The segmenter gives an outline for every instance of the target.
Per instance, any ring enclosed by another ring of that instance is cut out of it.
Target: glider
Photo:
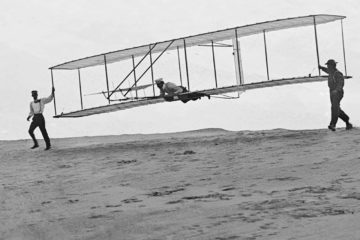
[[[351,78],[351,76],[347,76],[344,41],[343,26],[343,20],[345,16],[318,14],[263,22],[195,35],[119,50],[100,54],[67,62],[50,67],[52,84],[54,88],[54,71],[68,70],[78,71],[80,94],[81,108],[77,110],[73,111],[57,113],[57,108],[56,101],[54,101],[55,118],[63,118],[82,117],[97,114],[107,113],[122,110],[158,103],[166,102],[168,99],[160,97],[156,93],[154,70],[157,66],[159,59],[163,58],[165,53],[172,52],[177,53],[181,85],[185,85],[189,91],[181,95],[191,96],[191,94],[200,94],[200,96],[212,96],[235,92],[241,92],[254,89],[293,84],[326,81],[328,76],[321,76],[320,71],[318,76],[306,75],[308,76],[277,79],[270,79],[267,53],[266,36],[268,32],[300,27],[313,26],[314,30],[316,55],[318,65],[320,65],[319,51],[317,35],[317,25],[324,24],[336,21],[341,21],[342,44],[345,68],[345,78]],[[264,38],[265,55],[267,78],[260,82],[247,82],[244,78],[241,55],[239,44],[241,38],[258,34],[263,34]],[[201,89],[192,91],[191,83],[196,80],[191,79],[191,73],[189,69],[190,62],[187,52],[190,48],[201,47],[209,47],[213,67],[207,70],[213,72],[214,80],[213,78],[214,87]],[[236,79],[232,85],[219,87],[220,80],[217,74],[216,58],[214,48],[221,48],[231,47],[233,52],[231,58],[233,59]],[[80,71],[86,68],[96,67],[97,66],[104,66],[105,75],[105,79],[100,81],[106,82],[106,90],[83,95],[81,89],[81,84]],[[110,64],[132,60],[132,68],[123,78],[118,80],[116,87],[109,89],[109,73],[108,67]],[[83,96],[90,96],[98,94],[105,96],[107,104],[94,107],[84,107],[83,102]],[[139,90],[144,91],[152,86],[152,92],[151,96],[140,96]],[[141,80],[145,79],[145,74],[152,82],[142,85],[138,85]],[[180,60],[179,51],[183,51],[183,61]],[[172,101],[181,100],[181,97],[177,97],[170,100]],[[224,41],[230,41],[231,44],[225,44]],[[135,58],[140,59],[135,64]],[[124,88],[126,82],[129,86]],[[122,95],[118,98],[119,93]],[[129,79],[133,77],[133,81]]]

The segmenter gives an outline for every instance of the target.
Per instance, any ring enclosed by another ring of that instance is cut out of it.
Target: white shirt
[[[35,101],[32,101],[30,104],[30,110],[29,117],[33,116],[35,114],[42,114],[44,110],[46,104],[50,102],[51,102],[54,97],[52,93],[50,96],[46,98],[42,98]]]

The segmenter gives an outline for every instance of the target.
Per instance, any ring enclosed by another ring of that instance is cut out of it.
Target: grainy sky
[[[350,116],[353,123],[359,126],[360,118],[359,108],[360,96],[359,92],[360,86],[356,70],[360,59],[359,42],[360,2],[353,0],[338,1],[330,0],[275,0],[271,1],[245,0],[197,0],[169,1],[163,0],[134,0],[130,1],[116,0],[75,0],[71,1],[59,0],[2,0],[0,4],[0,27],[1,31],[0,46],[1,63],[0,67],[1,95],[0,140],[29,138],[27,131],[30,123],[26,121],[31,99],[31,90],[38,89],[40,97],[49,96],[51,88],[51,81],[49,67],[68,61],[106,52],[212,31],[264,21],[315,14],[332,14],[348,16],[344,21],[344,27],[348,75],[354,76],[352,80],[347,79],[342,107]],[[330,108],[327,84],[323,82],[249,91],[236,100],[205,100],[185,104],[179,103],[167,103],[77,119],[53,119],[54,111],[52,102],[46,106],[45,113],[49,135],[53,138],[96,135],[173,132],[205,128],[223,128],[229,130],[251,130],[281,128],[296,129],[326,128],[330,118]],[[270,74],[273,78],[302,76],[310,73],[317,75],[313,27],[288,31],[280,31],[268,36],[268,46],[270,66]],[[243,40],[242,47],[246,81],[250,82],[254,79],[266,79],[265,63],[263,47],[260,36]],[[318,26],[320,50],[320,60],[322,64],[329,58],[335,58],[339,63],[339,70],[344,71],[341,47],[340,22]],[[67,102],[74,108],[80,107],[76,74],[67,74],[66,79],[55,71],[56,98],[59,104]],[[68,106],[58,106],[58,112],[66,111]],[[196,63],[191,68],[199,70],[203,65]],[[164,80],[174,81],[175,74]],[[101,79],[104,84],[98,91],[105,90],[105,81]],[[41,133],[37,131],[37,137],[41,139]],[[224,72],[232,70],[233,65]],[[344,124],[339,122],[340,128]]]

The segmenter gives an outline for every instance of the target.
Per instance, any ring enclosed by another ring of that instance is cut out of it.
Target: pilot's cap
[[[161,78],[157,79],[155,81],[156,84],[164,83],[163,79]]]

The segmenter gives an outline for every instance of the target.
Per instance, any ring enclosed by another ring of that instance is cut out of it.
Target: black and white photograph
[[[225,0],[101,0],[0,0],[0,84],[0,113],[0,240],[338,240],[360,240],[360,83],[357,69],[360,65],[360,2],[353,0]]]

